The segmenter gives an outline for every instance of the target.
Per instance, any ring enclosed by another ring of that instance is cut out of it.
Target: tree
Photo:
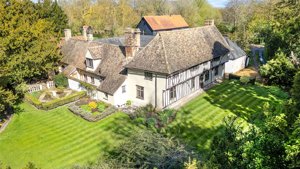
[[[290,89],[292,86],[293,82],[293,78],[296,72],[295,66],[292,63],[283,53],[280,53],[276,55],[274,59],[273,59],[268,62],[260,68],[260,72],[262,76],[263,77],[267,79],[267,83],[270,85],[277,85],[281,87],[286,89]]]
[[[160,134],[145,130],[146,131],[141,131],[131,137],[117,149],[112,153],[112,158],[116,158],[120,162],[126,166],[124,167],[133,168],[145,168],[143,167],[150,168],[181,168],[184,166],[184,162],[188,160],[189,156],[193,155],[181,144],[174,140],[164,137]]]
[[[0,65],[1,69],[0,74],[0,95],[5,96],[0,98],[0,111],[7,110],[22,97],[24,90],[23,82],[42,77],[47,77],[48,72],[55,69],[55,65],[60,58],[57,46],[58,39],[54,36],[55,34],[51,23],[45,19],[40,18],[38,11],[34,3],[28,0],[23,1],[11,0],[10,1],[2,0],[0,2]]]
[[[300,57],[300,32],[299,34],[300,26],[300,3],[299,1],[291,0],[280,0],[276,5],[276,6],[274,14],[273,27],[273,31],[274,33],[279,35],[281,42],[282,45],[280,47],[286,54],[290,54],[292,50],[293,51],[295,52],[296,56]]]

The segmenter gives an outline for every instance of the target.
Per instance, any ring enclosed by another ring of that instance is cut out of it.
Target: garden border
[[[55,99],[51,101],[44,103],[40,102],[39,100],[28,94],[25,94],[25,100],[36,107],[37,108],[43,110],[50,110],[67,104],[78,100],[79,99],[85,96],[86,96],[86,91],[81,91],[61,98]]]
[[[90,122],[96,122],[101,120],[113,114],[118,112],[120,110],[115,107],[113,106],[108,107],[105,111],[100,114],[101,115],[94,116],[88,115],[90,114],[78,106],[77,107],[76,102],[73,102],[68,105],[68,109],[74,114],[81,117],[82,118]],[[112,109],[114,110],[111,110]]]

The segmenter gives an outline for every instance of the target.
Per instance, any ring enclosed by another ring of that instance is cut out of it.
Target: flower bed
[[[87,99],[89,98],[84,98],[75,103],[70,104],[68,108],[69,108],[70,111],[86,120],[91,122],[95,122],[100,120],[118,111],[115,107],[107,104],[103,102],[97,102],[93,100]]]
[[[134,113],[129,114],[129,117],[134,120],[135,123],[146,126],[150,128],[160,132],[164,130],[165,127],[173,121],[174,121],[175,117],[176,117],[177,111],[172,109],[167,109],[159,111],[156,111],[154,107],[150,104],[143,107],[141,107],[135,110]]]
[[[80,91],[82,92],[77,92],[61,98],[54,99],[50,101],[46,102],[42,102],[37,98],[34,95],[28,94],[25,95],[25,100],[30,103],[32,104],[39,109],[46,110],[54,109],[55,108],[69,103],[77,100],[87,95],[85,91]]]

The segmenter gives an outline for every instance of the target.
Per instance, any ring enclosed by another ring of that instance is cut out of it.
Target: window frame
[[[170,90],[170,100],[172,100],[176,99],[177,95],[176,91],[176,87],[174,86],[175,87],[171,87]]]
[[[219,76],[219,66],[216,66],[214,69],[214,76]]]
[[[206,71],[204,74],[204,80],[205,82],[209,81],[209,71]]]
[[[88,68],[92,68],[93,69],[94,68],[93,63],[93,59],[87,58],[86,59],[86,65]]]
[[[191,88],[194,89],[195,87],[195,77],[191,78]]]
[[[122,93],[126,93],[126,85],[123,85],[122,88]]]
[[[144,92],[144,87],[142,86],[136,85],[136,98],[143,100],[144,100],[144,95],[145,97]]]
[[[91,84],[95,84],[95,79],[92,75],[90,78],[91,80]]]

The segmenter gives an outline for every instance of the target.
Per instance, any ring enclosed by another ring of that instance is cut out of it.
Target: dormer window
[[[89,68],[93,68],[93,60],[89,58],[86,58],[86,66]]]

